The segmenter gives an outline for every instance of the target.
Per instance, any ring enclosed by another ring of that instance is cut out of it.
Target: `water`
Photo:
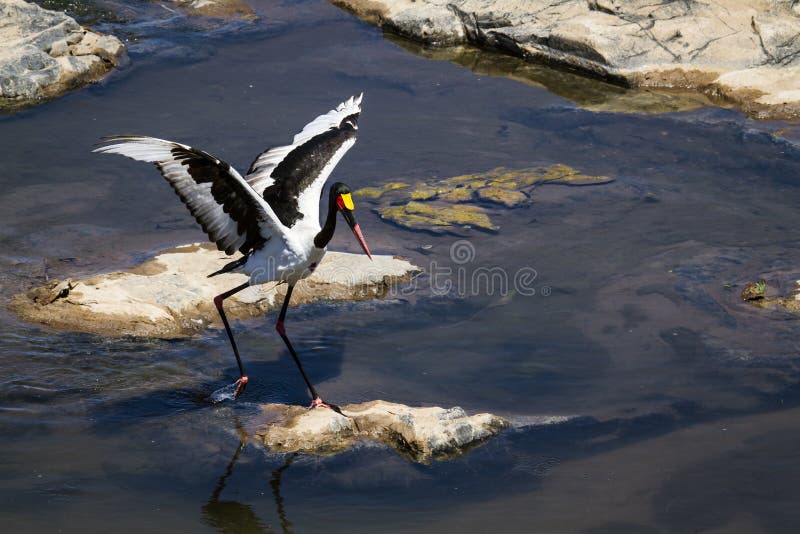
[[[415,291],[382,301],[291,309],[287,326],[311,376],[326,399],[342,404],[379,398],[415,405],[459,406],[508,416],[516,427],[460,459],[426,465],[411,464],[388,449],[366,445],[334,457],[272,455],[244,438],[258,425],[258,402],[307,403],[301,378],[272,327],[275,317],[238,323],[235,330],[251,381],[241,401],[210,404],[207,395],[238,376],[223,330],[181,340],[106,339],[22,323],[4,310],[0,360],[0,512],[7,531],[50,532],[140,531],[349,532],[533,531],[652,532],[704,529],[788,532],[797,524],[796,458],[798,395],[798,321],[784,312],[752,309],[737,297],[746,282],[764,277],[771,292],[788,291],[800,273],[798,148],[769,133],[795,127],[782,123],[754,124],[735,111],[709,107],[654,116],[587,111],[541,88],[412,55],[371,28],[321,1],[307,1],[292,7],[278,3],[259,5],[260,24],[234,23],[206,28],[180,17],[157,22],[150,3],[135,3],[122,22],[99,16],[99,26],[126,34],[132,43],[131,64],[106,82],[0,120],[2,173],[0,291],[4,300],[45,280],[132,266],[156,251],[203,237],[155,170],[142,164],[89,153],[99,136],[116,133],[143,133],[199,146],[243,169],[265,147],[284,143],[309,120],[352,94],[366,92],[358,142],[336,169],[335,177],[355,187],[488,170],[564,163],[587,173],[613,176],[613,184],[586,188],[551,186],[535,189],[532,206],[498,214],[499,234],[428,235],[390,226],[362,207],[358,218],[373,252],[400,254],[427,268],[450,268],[454,291],[438,296],[424,276]],[[509,279],[525,268],[537,272],[523,290],[502,295],[458,286],[482,267],[501,267]],[[540,415],[578,416],[570,422],[537,429],[526,423]],[[450,249],[461,240],[469,242],[470,262],[453,262]],[[332,248],[358,252],[356,241],[341,231]]]

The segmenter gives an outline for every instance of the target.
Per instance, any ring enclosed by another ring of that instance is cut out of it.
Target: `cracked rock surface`
[[[114,36],[97,34],[80,26],[74,19],[60,12],[46,10],[22,0],[1,0],[0,5],[0,106],[7,107],[21,106],[42,99],[53,97],[101,78],[116,65],[125,52],[125,46]]]
[[[705,2],[686,0],[330,0],[335,4],[369,22],[414,40],[440,46],[471,44],[500,51],[530,60],[557,64],[624,85],[637,86],[691,88],[730,101],[757,118],[800,118],[800,32],[800,2],[793,0],[758,0],[751,2],[723,0]]]

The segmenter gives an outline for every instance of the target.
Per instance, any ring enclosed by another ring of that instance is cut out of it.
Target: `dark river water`
[[[0,119],[0,296],[5,300],[50,278],[74,277],[133,265],[159,250],[205,237],[153,167],[89,152],[101,135],[140,132],[201,147],[243,169],[267,146],[284,144],[308,121],[353,94],[365,91],[359,141],[337,168],[333,177],[358,187],[483,171],[560,163],[616,180],[600,187],[538,187],[530,206],[499,212],[500,232],[436,236],[391,226],[366,209],[359,220],[374,253],[404,255],[427,270],[450,268],[451,291],[434,291],[428,274],[414,288],[381,301],[342,305],[316,304],[290,310],[289,326],[311,376],[326,399],[343,404],[379,398],[414,405],[458,406],[507,416],[515,427],[461,458],[424,465],[410,463],[389,449],[366,444],[334,457],[275,455],[244,439],[257,423],[258,403],[307,403],[304,386],[273,327],[275,316],[240,323],[234,328],[252,381],[241,401],[210,405],[205,396],[238,376],[224,331],[214,330],[181,340],[113,339],[48,330],[0,310],[0,518],[5,532],[793,532],[800,522],[799,321],[785,312],[752,308],[738,298],[745,283],[764,277],[770,294],[788,293],[800,275],[800,150],[770,133],[797,125],[754,123],[735,111],[712,107],[655,115],[588,111],[544,88],[413,55],[372,28],[320,0],[291,3],[256,3],[259,22],[207,25],[170,15],[156,3],[130,2],[118,17],[81,12],[84,19],[130,40],[130,63],[103,83]],[[460,284],[480,268],[499,268],[509,281],[509,291]],[[341,231],[331,248],[357,252],[357,244]],[[539,416],[570,416],[562,424],[533,425]],[[534,273],[521,288],[512,283],[519,272]]]

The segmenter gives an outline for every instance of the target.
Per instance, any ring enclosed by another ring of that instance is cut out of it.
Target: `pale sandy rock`
[[[118,60],[125,52],[125,46],[113,36],[100,35],[80,27],[77,22],[63,13],[46,10],[22,0],[3,0],[0,4],[0,106],[17,106],[58,95],[79,86],[98,80],[117,64]]]
[[[247,276],[236,273],[226,273],[208,279],[207,275],[220,269],[233,259],[209,245],[185,245],[160,254],[147,262],[129,271],[108,273],[81,280],[52,281],[47,285],[14,297],[10,308],[24,319],[63,329],[107,335],[131,335],[167,338],[187,335],[220,321],[212,298],[247,281]],[[328,252],[313,275],[297,284],[290,304],[297,305],[320,300],[338,301],[377,298],[384,296],[392,286],[412,278],[420,269],[405,260],[388,256],[375,255],[372,262],[365,255]],[[255,317],[282,305],[287,286],[272,282],[247,288],[226,300],[226,313],[233,318]]]
[[[714,85],[719,92],[728,98],[736,101],[752,115],[767,118],[776,114],[776,110],[783,110],[782,115],[800,117],[800,66],[785,67],[779,69],[769,66],[725,73],[714,81]]]
[[[758,94],[740,92],[729,100],[750,112],[746,104],[756,97],[760,99],[755,111],[756,116],[797,116],[797,96],[780,88],[800,83],[795,70],[784,68],[800,66],[800,18],[796,4],[785,0],[762,0],[751,2],[720,0],[714,2],[626,0],[384,0],[330,0],[335,4],[372,23],[416,40],[435,45],[452,45],[468,43],[505,52],[525,59],[558,64],[625,85],[640,86],[687,87],[727,98],[736,90],[726,88],[720,75],[741,71],[738,77],[759,84]]]
[[[257,431],[257,438],[270,449],[277,452],[299,452],[319,454],[332,454],[349,448],[356,440],[365,439],[377,441],[392,447],[405,456],[415,461],[424,462],[457,456],[491,438],[510,425],[505,419],[488,413],[483,413],[470,416],[462,408],[415,407],[378,400],[365,403],[342,406],[342,415],[332,410],[323,408],[308,410],[302,407],[273,404],[264,405],[262,409],[270,422]]]
[[[69,52],[69,46],[65,39],[61,39],[52,43],[48,52],[51,57],[57,57],[65,55]]]

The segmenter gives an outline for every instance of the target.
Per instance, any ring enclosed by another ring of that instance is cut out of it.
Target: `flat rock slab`
[[[61,12],[46,10],[22,0],[1,0],[0,5],[0,107],[14,108],[51,98],[101,78],[116,65],[125,52],[125,46],[114,36],[97,34],[80,26],[75,20]]]
[[[17,315],[26,320],[68,330],[115,336],[131,335],[161,338],[171,338],[189,335],[212,324],[221,326],[213,300],[214,296],[246,282],[248,276],[237,273],[225,273],[209,279],[207,275],[220,269],[233,259],[208,244],[193,244],[179,247],[160,254],[134,269],[103,274],[80,280],[53,280],[46,285],[14,297],[10,307]],[[364,254],[328,252],[313,275],[297,284],[290,304],[299,305],[321,300],[336,301],[365,300],[384,296],[392,286],[410,279],[421,270],[407,261],[396,257],[376,255],[371,262]],[[257,316],[280,307],[287,287],[270,282],[245,289],[225,301],[226,312],[230,318],[247,318]]]
[[[341,407],[343,415],[326,408],[308,410],[303,407],[278,404],[262,405],[263,412],[271,421],[256,432],[256,438],[274,452],[298,452],[314,454],[334,454],[345,450],[358,440],[365,439],[380,442],[393,448],[411,460],[424,463],[458,456],[496,435],[510,424],[506,419],[486,413],[469,416],[462,408],[416,407],[376,400],[369,402]]]
[[[468,43],[484,48],[494,49],[529,60],[559,65],[624,85],[648,87],[676,87],[694,89],[716,97],[723,97],[757,118],[800,118],[800,74],[795,67],[800,66],[800,3],[783,0],[693,2],[629,0],[330,0],[364,20],[416,41],[438,46],[456,46]]]

